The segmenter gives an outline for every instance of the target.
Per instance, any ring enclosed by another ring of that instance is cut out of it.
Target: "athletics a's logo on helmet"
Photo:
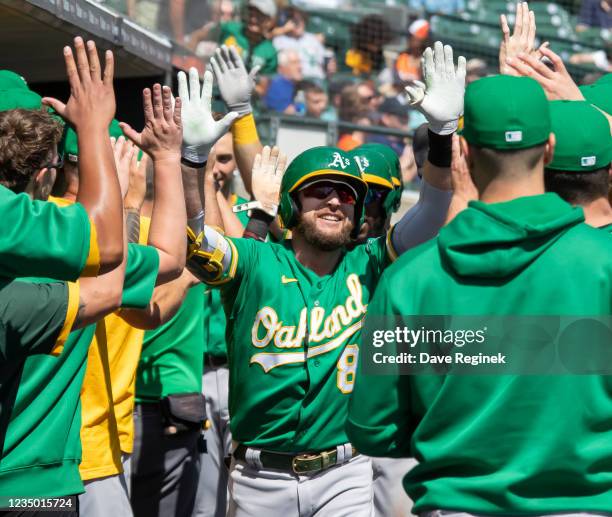
[[[347,158],[342,157],[339,152],[334,152],[332,156],[332,160],[328,165],[328,167],[334,167],[343,169],[343,170],[350,165],[350,160]]]
[[[355,161],[357,164],[362,174],[364,174],[367,169],[369,168],[370,164],[369,160],[364,156],[354,156]]]

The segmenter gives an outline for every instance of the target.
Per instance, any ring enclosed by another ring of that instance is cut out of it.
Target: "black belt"
[[[318,472],[337,465],[337,449],[332,450],[306,453],[296,455],[279,453],[261,450],[259,459],[263,468],[291,471],[297,474],[313,473]],[[234,458],[241,461],[247,461],[246,457],[247,447],[243,445],[239,445],[233,453]],[[352,458],[360,455],[353,446],[352,449]]]
[[[204,365],[209,367],[216,368],[227,366],[228,363],[227,356],[217,356],[205,353],[204,356]]]

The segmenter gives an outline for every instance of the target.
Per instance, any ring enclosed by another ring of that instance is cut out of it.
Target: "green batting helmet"
[[[365,197],[367,192],[367,184],[364,180],[356,163],[346,152],[334,147],[321,146],[306,150],[293,159],[287,168],[282,180],[280,197],[279,214],[282,224],[287,228],[293,228],[297,223],[297,215],[299,209],[292,195],[305,186],[315,181],[327,178],[334,181],[345,183],[354,189],[357,195],[357,201],[355,207],[355,227],[352,233],[353,238],[357,235],[363,222],[364,206]]]
[[[359,149],[363,150],[367,149],[376,151],[385,157],[390,166],[391,175],[394,189],[387,197],[391,206],[393,207],[392,211],[395,212],[400,209],[401,202],[401,198],[404,187],[401,171],[401,167],[399,158],[393,149],[386,145],[378,143],[367,143],[360,146]]]
[[[358,147],[348,153],[355,161],[360,169],[363,177],[370,188],[387,189],[388,193],[384,199],[383,206],[386,215],[390,214],[395,211],[394,208],[395,199],[392,195],[395,189],[391,173],[391,166],[383,155],[379,152],[371,148],[366,148]]]

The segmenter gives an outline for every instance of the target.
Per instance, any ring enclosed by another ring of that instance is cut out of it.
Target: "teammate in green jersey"
[[[64,55],[73,91],[79,91],[79,98],[72,97],[66,105],[54,99],[42,99],[46,104],[51,105],[73,123],[87,149],[88,158],[84,164],[83,185],[78,198],[79,204],[67,210],[59,210],[54,205],[31,202],[24,196],[16,196],[0,186],[2,218],[5,228],[0,239],[0,267],[4,276],[35,275],[74,280],[81,275],[90,276],[110,271],[120,263],[122,258],[121,212],[121,199],[109,143],[101,137],[97,128],[113,118],[115,106],[112,86],[113,68],[112,52],[107,52],[103,77],[94,42],[88,42],[87,52],[82,38],[75,38],[75,46],[79,70],[91,69],[88,74],[78,73],[72,51],[66,46]],[[6,185],[19,183],[23,187],[34,177],[42,180],[55,174],[52,165],[58,165],[55,142],[48,139],[44,142],[33,142],[26,154],[7,154],[0,158],[0,176]],[[13,89],[3,91],[0,110],[34,107],[24,95],[35,95],[26,85],[14,80]],[[0,138],[12,139],[8,132],[15,118],[8,111],[3,114],[8,124],[0,129]],[[70,235],[71,239],[49,239],[48,228],[56,228],[60,236]],[[49,115],[39,112],[39,122],[48,126],[52,123]],[[4,73],[5,84],[9,73]],[[2,149],[10,150],[10,144]]]
[[[387,240],[399,254],[411,246],[402,237],[409,234],[415,244],[434,236],[437,230],[423,223],[421,205],[404,217],[389,234],[347,251],[346,246],[359,233],[367,187],[355,162],[345,153],[333,147],[320,147],[305,151],[293,160],[282,179],[279,213],[284,226],[292,230],[292,239],[279,244],[224,237],[209,226],[192,232],[188,265],[194,274],[211,285],[220,287],[228,324],[226,333],[230,374],[230,409],[232,436],[235,442],[229,485],[230,496],[229,515],[342,515],[372,515],[372,464],[350,445],[344,430],[349,395],[353,388],[358,357],[360,331],[366,307],[381,274],[391,260]],[[442,188],[442,181],[449,181],[450,141],[463,107],[465,60],[460,57],[457,72],[452,63],[452,49],[436,43],[434,52],[429,48],[425,58],[430,65],[429,89],[420,91],[414,103],[428,115],[433,143],[424,183],[439,181],[439,188],[429,185],[439,196],[437,220],[443,220],[451,194]],[[265,207],[271,215],[277,207]]]
[[[404,477],[404,487],[415,503],[413,513],[426,516],[511,515],[603,515],[612,508],[611,433],[607,424],[612,406],[612,386],[609,376],[579,375],[461,375],[370,375],[359,371],[349,410],[347,433],[359,449],[376,456],[415,457],[420,463]],[[553,193],[544,193],[544,167],[553,157],[554,141],[550,125],[549,104],[541,87],[532,78],[496,76],[475,81],[467,87],[462,148],[481,201],[473,201],[440,231],[439,237],[405,254],[383,274],[366,318],[423,315],[472,316],[572,315],[603,316],[612,314],[612,243],[605,233],[585,225],[582,209],[572,207]],[[361,365],[372,363],[372,344],[363,343]]]
[[[585,101],[553,101],[550,105],[552,130],[556,138],[555,153],[552,162],[546,166],[544,178],[547,191],[556,193],[569,203],[582,207],[587,224],[612,231],[612,208],[608,200],[608,192],[612,171],[612,140],[609,123],[601,112]]]

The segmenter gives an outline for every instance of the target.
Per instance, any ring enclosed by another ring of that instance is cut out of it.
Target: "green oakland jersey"
[[[56,358],[49,355],[34,355],[27,358],[20,366],[20,376],[0,380],[0,387],[4,395],[4,383],[11,384],[5,388],[13,394],[9,405],[4,398],[0,406],[0,422],[9,412],[10,420],[6,432],[0,438],[2,445],[2,456],[0,462],[0,497],[57,497],[77,494],[83,491],[78,465],[81,459],[81,411],[80,396],[89,349],[97,327],[93,324],[70,333],[61,353]],[[159,265],[159,255],[155,248],[133,244],[129,244],[124,286],[123,300],[129,302],[131,307],[144,308],[148,305],[156,279]],[[39,283],[41,279],[29,279]]]
[[[367,305],[382,272],[388,261],[385,238],[373,239],[349,252],[345,252],[333,273],[320,277],[298,262],[288,240],[279,244],[246,239],[227,239],[232,250],[232,261],[227,276],[219,281],[228,324],[226,336],[230,369],[230,390],[229,405],[233,438],[246,445],[275,451],[296,453],[302,451],[327,449],[348,442],[344,429],[349,395],[353,388],[358,357],[360,332]]]
[[[267,39],[259,43],[252,48],[248,40],[244,34],[244,28],[242,22],[229,22],[221,24],[221,31],[219,40],[219,44],[236,47],[246,65],[249,70],[255,66],[261,66],[260,73],[265,75],[274,74],[277,68],[277,53],[275,48],[271,41]]]
[[[10,277],[43,276],[61,280],[75,280],[80,276],[96,276],[99,265],[99,256],[95,228],[90,222],[87,214],[82,205],[76,203],[69,207],[59,207],[51,203],[40,201],[33,201],[25,194],[16,194],[0,185],[0,219],[2,223],[2,231],[0,237],[0,276]]]
[[[612,234],[612,224],[611,224],[601,227],[599,228],[611,234]]]

